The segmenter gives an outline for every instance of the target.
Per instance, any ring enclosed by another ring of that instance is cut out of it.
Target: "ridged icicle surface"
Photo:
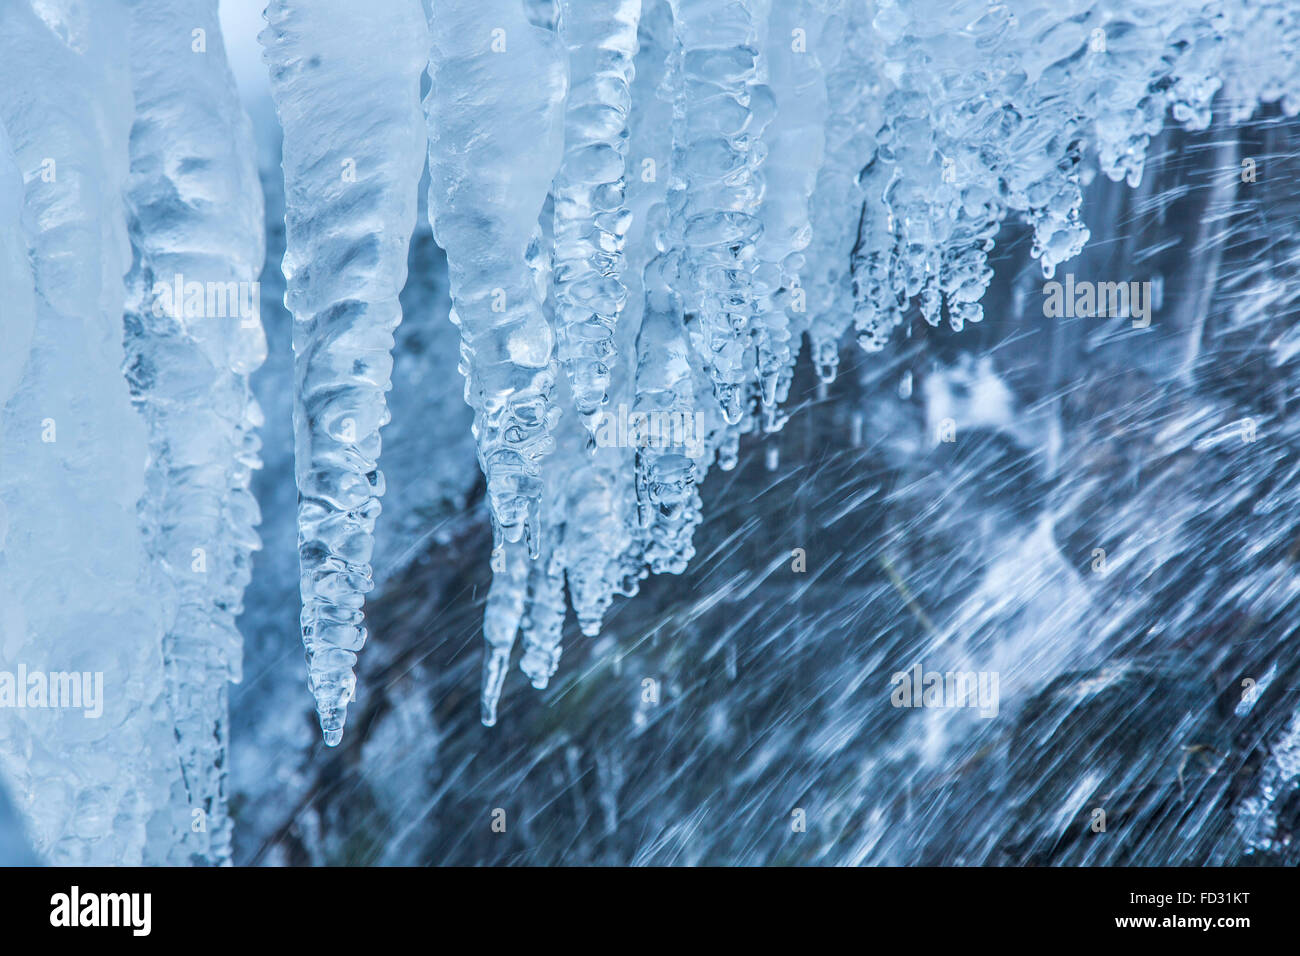
[[[414,227],[425,137],[418,90],[427,52],[425,21],[419,0],[380,0],[362,5],[348,0],[272,0],[262,40],[284,136],[287,247],[283,267],[287,282],[286,304],[294,315],[296,475],[298,484],[303,643],[325,743],[338,745],[356,684],[354,665],[367,636],[361,604],[373,585],[370,563],[384,482],[378,467],[381,427],[389,420],[385,396],[392,369],[393,332],[402,318],[398,296],[406,280],[408,246]]]

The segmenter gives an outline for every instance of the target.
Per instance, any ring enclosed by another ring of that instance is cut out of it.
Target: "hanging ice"
[[[823,162],[820,167],[811,204],[812,237],[806,257],[808,278],[804,282],[808,302],[810,355],[823,381],[833,380],[839,361],[839,342],[853,318],[852,293],[849,284],[850,257],[861,225],[865,225],[864,192],[858,176],[869,160],[881,121],[881,106],[876,86],[875,65],[872,61],[873,40],[862,4],[846,3],[840,17],[831,18],[816,51],[826,75],[827,109]]]
[[[129,73],[119,51],[126,49],[125,11],[115,0],[88,5],[0,4],[0,124],[0,222],[5,344],[0,362],[0,393],[6,400],[0,425],[0,607],[4,608],[0,649],[0,767],[38,853],[51,863],[90,865],[160,862],[170,856],[172,838],[189,809],[169,800],[180,776],[164,687],[162,649],[163,615],[135,507],[145,493],[146,427],[131,405],[123,372],[123,280],[131,262],[122,197],[127,181],[132,98]],[[52,694],[82,706],[50,706]],[[19,691],[14,674],[27,677]]]
[[[466,378],[466,400],[475,410],[475,431],[499,548],[527,535],[533,555],[540,546],[537,513],[541,491],[538,463],[553,448],[550,432],[560,414],[551,397],[554,385],[554,335],[544,316],[526,256],[551,181],[559,165],[563,140],[562,108],[566,90],[566,58],[555,35],[528,22],[520,4],[506,0],[445,0],[434,5],[431,22],[430,91],[426,99],[429,137],[429,211],[436,238],[448,255],[454,319],[462,331],[462,371]]]
[[[425,21],[418,0],[384,0],[360,5],[350,0],[274,0],[267,8],[268,27],[262,37],[284,135],[287,247],[285,258],[286,304],[294,314],[296,366],[295,443],[299,506],[299,546],[302,576],[302,638],[307,652],[310,680],[326,745],[338,745],[355,687],[355,660],[366,639],[361,606],[373,584],[369,562],[384,483],[379,469],[380,428],[389,419],[384,396],[391,375],[393,332],[401,318],[398,296],[406,278],[407,248],[414,226],[416,195],[423,155],[423,120],[418,96],[427,51]]]
[[[170,589],[171,614],[163,647],[186,804],[197,816],[184,818],[175,839],[178,859],[206,863],[229,862],[231,837],[224,792],[227,732],[226,682],[241,675],[241,639],[234,623],[250,573],[249,555],[257,546],[258,507],[249,490],[250,470],[259,466],[255,430],[261,415],[249,392],[248,376],[265,358],[257,278],[263,261],[262,202],[251,132],[225,61],[214,0],[130,0],[130,47],[135,108],[127,199],[135,263],[129,276],[125,324],[127,375],[136,404],[150,429],[149,495],[142,501],[141,516],[151,554]]]
[[[691,455],[700,456],[702,436],[696,433],[695,399],[688,342],[683,331],[683,313],[680,297],[670,286],[664,273],[670,260],[662,254],[645,267],[645,303],[637,345],[637,410],[647,418],[669,423],[669,440],[645,444],[637,456],[637,487],[644,558],[654,573],[682,573],[694,552],[691,537],[700,514],[700,499],[696,488],[697,466]],[[672,424],[690,423],[692,448],[683,441],[672,443]]]
[[[801,274],[805,263],[802,253],[812,238],[809,203],[823,162],[827,108],[826,84],[816,50],[829,40],[825,35],[826,16],[817,0],[792,0],[772,6],[764,58],[768,71],[768,86],[775,101],[775,116],[763,131],[765,188],[760,214],[762,232],[757,248],[758,267],[756,274],[759,309],[756,324],[757,370],[766,431],[776,430],[783,421],[777,410],[787,397],[798,342],[802,335],[807,309]]]
[[[510,654],[523,619],[527,600],[530,563],[524,542],[508,542],[494,553],[493,581],[486,602],[483,627],[486,650],[484,660],[480,703],[481,721],[486,727],[496,725],[497,709],[505,678],[509,668]]]
[[[565,112],[565,154],[554,184],[554,271],[558,357],[568,376],[577,412],[589,418],[606,401],[609,377],[608,362],[613,351],[613,330],[627,293],[622,280],[624,234],[628,226],[628,213],[623,201],[627,126],[640,0],[560,0],[560,36],[568,48],[571,82]]]
[[[541,459],[554,448],[551,432],[560,415],[552,397],[555,379],[554,334],[543,313],[541,299],[528,254],[536,239],[537,221],[562,155],[566,59],[556,35],[527,21],[522,6],[510,0],[449,0],[434,4],[431,21],[430,91],[426,99],[429,136],[429,211],[436,239],[447,252],[454,320],[461,328],[466,400],[475,411],[475,432],[494,525],[496,553],[524,538],[533,557],[540,551]],[[483,718],[488,723],[501,688],[497,670],[508,662],[509,644],[493,630],[487,637],[493,650],[485,667]],[[516,583],[512,572],[510,590],[524,587],[525,574]]]
[[[757,213],[762,197],[760,136],[771,115],[771,94],[759,83],[758,56],[769,3],[762,0],[672,0],[677,62],[674,71],[677,94],[673,125],[673,184],[669,191],[674,237],[683,247],[682,270],[690,290],[684,306],[697,320],[696,349],[713,382],[716,396],[728,423],[736,424],[744,413],[745,387],[754,364],[749,352],[753,320],[757,313],[754,288],[755,244],[762,228]]]

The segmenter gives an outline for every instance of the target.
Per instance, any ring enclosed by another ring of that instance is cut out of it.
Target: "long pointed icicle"
[[[855,246],[865,193],[857,178],[875,147],[874,135],[881,125],[878,98],[872,95],[875,66],[869,59],[871,38],[865,23],[866,12],[854,3],[845,3],[835,31],[828,30],[821,50],[826,76],[828,114],[825,129],[825,152],[811,204],[812,239],[807,253],[808,277],[804,282],[810,319],[808,329],[811,357],[822,381],[833,381],[839,366],[839,342],[854,317],[849,259]]]
[[[527,574],[515,566],[519,542],[526,542],[525,556],[537,557],[542,549],[542,459],[554,449],[559,410],[554,398],[556,370],[554,335],[543,308],[545,270],[540,263],[539,219],[563,152],[563,107],[567,90],[567,59],[556,33],[530,23],[519,0],[443,0],[433,5],[431,17],[430,90],[425,101],[428,129],[430,182],[428,207],[435,238],[447,254],[453,318],[461,330],[461,370],[466,379],[465,398],[474,411],[474,429],[494,527],[494,583],[484,626],[488,646],[482,688],[483,723],[493,724],[516,628],[496,624],[497,618],[520,619]]]
[[[203,814],[204,827],[194,827],[187,812],[175,837],[177,861],[216,864],[230,861],[231,829],[225,807],[226,683],[239,677],[242,643],[235,623],[250,572],[250,552],[260,545],[254,529],[260,514],[249,489],[252,468],[259,466],[253,425],[261,415],[248,387],[248,374],[266,358],[257,280],[264,254],[262,201],[250,122],[243,114],[221,43],[216,0],[134,0],[130,3],[132,76],[136,107],[127,198],[135,264],[128,278],[126,333],[128,382],[150,430],[150,495],[140,508],[151,554],[174,590],[177,609],[163,642],[164,658],[187,807]]]
[[[567,84],[565,53],[554,33],[530,24],[518,0],[441,0],[433,6],[431,21],[430,91],[426,99],[430,170],[429,211],[436,240],[447,253],[454,319],[461,331],[466,402],[475,410],[474,429],[494,523],[495,547],[527,537],[534,557],[540,547],[538,510],[541,493],[540,460],[554,448],[551,433],[560,413],[552,398],[555,380],[554,335],[544,315],[527,255],[552,178],[559,167],[563,144],[563,106]]]
[[[698,314],[697,350],[713,382],[714,391],[727,422],[735,424],[742,418],[753,359],[750,354],[751,325],[757,310],[754,298],[755,244],[762,227],[756,214],[762,197],[760,133],[770,113],[770,98],[758,82],[759,45],[769,3],[765,0],[672,0],[678,60],[675,72],[679,90],[673,124],[673,181],[669,197],[675,231],[686,249],[684,278],[691,292],[685,308]]]
[[[619,489],[623,456],[604,442],[611,413],[600,411],[607,403],[616,348],[614,334],[626,301],[624,244],[632,216],[625,202],[625,166],[641,0],[560,0],[559,33],[568,49],[571,87],[566,106],[564,161],[554,183],[554,292],[558,358],[565,371],[575,407],[596,446],[588,457],[579,452],[572,470],[562,477],[565,486],[556,489],[570,516],[569,546],[562,549],[570,598],[584,634],[596,634],[615,593],[622,586],[622,556],[630,542]],[[553,602],[528,615],[546,623],[536,628],[555,637],[555,654],[543,653],[534,659],[551,661],[528,674],[536,686],[544,686],[558,659],[558,624],[553,629]],[[557,567],[557,579],[542,578],[532,590],[558,597],[562,611],[565,569]]]
[[[758,370],[765,431],[775,431],[784,421],[778,410],[788,394],[794,362],[790,309],[800,321],[806,312],[806,293],[801,288],[802,253],[811,240],[810,201],[824,153],[827,93],[817,53],[826,17],[815,0],[783,0],[772,7],[764,55],[769,71],[768,85],[777,104],[773,121],[763,130],[767,153],[763,165],[765,187],[760,216],[764,229],[758,241],[760,312],[755,326]]]
[[[298,487],[303,639],[325,743],[334,746],[341,740],[348,702],[354,696],[356,655],[366,641],[362,609],[365,594],[373,587],[370,565],[374,526],[385,484],[378,468],[380,429],[389,419],[385,398],[392,366],[393,332],[402,318],[398,298],[406,277],[407,249],[414,226],[425,135],[418,89],[427,54],[425,18],[419,0],[272,0],[267,10],[268,27],[261,35],[284,135],[287,246],[283,269],[287,282],[286,303],[295,318],[295,450]]]
[[[667,429],[660,427],[660,441],[646,441],[637,454],[637,489],[644,558],[653,572],[681,574],[694,554],[692,538],[701,513],[694,456],[699,456],[700,428],[696,414],[690,347],[684,331],[680,296],[672,288],[668,274],[671,259],[666,253],[649,262],[645,270],[645,304],[637,346],[637,412],[646,416],[643,420],[669,424]],[[690,440],[672,445],[674,422],[680,425],[679,435]]]
[[[508,542],[494,552],[493,562],[494,574],[486,601],[483,627],[486,650],[482,672],[481,721],[484,726],[495,726],[498,706],[509,666],[510,656],[523,619],[527,597],[530,568],[538,562],[530,560],[524,542]]]
[[[529,563],[527,574],[527,608],[522,621],[523,653],[519,667],[537,689],[544,689],[556,670],[560,659],[563,626],[567,611],[564,592],[563,542],[551,539],[563,536],[564,529],[550,525],[541,557]]]
[[[630,221],[624,198],[624,171],[628,130],[628,115],[641,0],[560,0],[559,34],[568,48],[571,86],[566,106],[564,160],[554,184],[554,271],[558,359],[567,373],[577,410],[588,421],[607,399],[614,327],[627,295],[622,279],[624,237]]]

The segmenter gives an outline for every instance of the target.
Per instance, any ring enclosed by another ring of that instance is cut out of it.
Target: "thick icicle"
[[[175,837],[178,862],[229,863],[231,832],[225,806],[226,682],[239,677],[242,644],[235,623],[249,575],[249,553],[260,545],[254,530],[259,510],[248,488],[252,469],[259,465],[254,427],[260,414],[248,388],[248,375],[265,357],[257,278],[263,262],[263,207],[251,127],[240,106],[222,46],[215,0],[132,0],[130,40],[136,115],[131,138],[131,174],[127,195],[135,263],[128,280],[126,335],[128,382],[150,430],[149,495],[140,508],[153,559],[173,589],[176,608],[162,646],[187,807]]]
[[[84,675],[80,710],[45,706],[0,708],[0,769],[27,821],[34,848],[52,865],[114,865],[164,861],[170,854],[174,823],[167,808],[178,767],[166,701],[162,655],[163,620],[135,506],[146,490],[147,434],[123,380],[123,277],[131,264],[122,197],[127,181],[132,94],[122,52],[127,46],[124,9],[114,0],[67,8],[24,2],[0,3],[0,120],[8,134],[0,137],[0,273],[5,341],[0,359],[0,431],[0,605],[5,609],[0,670]],[[20,235],[15,214],[19,193],[25,206]]]
[[[436,238],[447,253],[454,319],[461,329],[466,402],[475,410],[474,429],[494,523],[495,547],[527,537],[534,556],[539,548],[540,459],[553,449],[551,430],[560,415],[552,396],[555,378],[554,335],[545,318],[527,254],[552,179],[559,166],[563,144],[563,104],[567,86],[565,53],[555,34],[531,24],[517,0],[444,0],[433,5],[431,20],[430,90],[425,102],[428,124],[430,181],[429,212]]]
[[[566,106],[564,160],[554,183],[554,272],[558,358],[567,375],[577,410],[587,421],[606,402],[615,326],[627,295],[622,279],[624,238],[630,219],[624,200],[624,174],[630,94],[641,0],[560,0],[559,33],[568,50],[571,85]]]
[[[682,573],[694,553],[692,537],[700,516],[700,501],[696,485],[696,464],[691,455],[700,455],[695,399],[690,347],[683,329],[681,297],[672,289],[667,271],[672,260],[666,253],[649,263],[644,274],[646,298],[637,345],[637,411],[650,420],[690,423],[691,444],[673,441],[670,429],[668,442],[645,443],[637,452],[637,486],[643,554],[654,573]]]
[[[528,556],[536,558],[543,550],[543,458],[554,449],[559,410],[554,400],[556,368],[554,334],[543,308],[551,261],[538,223],[563,152],[563,108],[567,87],[567,55],[554,31],[532,23],[518,0],[449,0],[434,5],[431,14],[430,90],[424,102],[428,125],[430,185],[428,207],[435,238],[447,253],[453,318],[462,333],[461,361],[466,401],[474,410],[474,427],[494,528],[494,582],[483,624],[487,645],[482,686],[482,721],[492,725],[526,597]],[[538,9],[537,14],[548,23],[554,9]]]
[[[695,433],[703,418],[697,413],[694,356],[685,328],[682,295],[675,287],[683,256],[680,238],[671,227],[667,188],[677,186],[679,178],[672,170],[685,157],[659,142],[655,131],[670,125],[677,102],[681,64],[673,34],[672,12],[668,0],[647,0],[640,37],[644,66],[639,66],[634,94],[643,120],[632,133],[635,155],[648,158],[654,175],[639,177],[633,194],[639,215],[636,227],[641,240],[635,253],[641,267],[635,275],[637,296],[628,313],[636,320],[634,360],[627,374],[637,422],[670,424],[689,423],[698,456],[706,436]],[[688,450],[659,444],[636,448],[636,436],[628,436],[634,451],[635,499],[629,523],[638,567],[643,563],[656,573],[681,573],[693,554],[692,537],[699,515],[697,460],[681,454]],[[705,403],[716,410],[711,381],[703,373]]]
[[[356,655],[366,640],[361,607],[372,584],[370,565],[374,526],[385,484],[379,471],[380,427],[389,420],[385,399],[392,366],[393,331],[402,318],[398,298],[406,277],[407,249],[414,225],[425,135],[418,90],[427,52],[425,19],[419,0],[272,0],[267,10],[268,27],[261,35],[284,135],[287,247],[283,268],[287,282],[286,303],[295,318],[295,449],[298,487],[303,639],[325,743],[334,746],[341,740],[348,702],[354,696]]]
[[[751,324],[757,312],[754,289],[755,245],[762,227],[757,215],[764,188],[758,170],[763,154],[759,139],[772,110],[770,94],[759,83],[758,62],[762,31],[770,4],[767,0],[672,0],[677,61],[674,72],[678,92],[673,125],[673,182],[670,190],[673,230],[684,249],[683,276],[689,291],[685,309],[697,317],[696,349],[713,382],[715,395],[729,424],[739,422],[744,412],[745,386],[754,365],[750,354]]]
[[[0,410],[17,391],[28,361],[37,323],[35,294],[22,219],[24,200],[23,177],[17,165],[4,126],[0,123],[0,295],[5,305],[3,330],[6,348],[0,353]],[[0,553],[3,549],[3,535],[0,535]]]
[[[569,517],[568,544],[559,555],[567,565],[569,595],[583,632],[595,635],[615,593],[621,588],[622,556],[629,545],[623,491],[632,487],[621,467],[627,458],[609,440],[610,425],[626,407],[605,409],[616,355],[615,332],[626,301],[624,245],[631,218],[625,202],[625,162],[641,0],[560,0],[559,34],[568,48],[571,86],[566,107],[564,160],[554,185],[554,288],[557,352],[576,408],[596,447],[588,458],[579,448],[571,457],[562,446],[556,453],[574,462],[571,469],[557,477],[558,494]],[[536,667],[524,667],[536,686],[544,686],[557,660],[560,617],[554,628],[556,650],[535,655]],[[539,579],[533,591],[556,597],[563,609],[563,579]],[[554,616],[543,606],[533,617],[550,622]]]

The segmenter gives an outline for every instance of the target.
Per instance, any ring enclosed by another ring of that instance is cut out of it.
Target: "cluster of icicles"
[[[483,721],[491,723],[519,634],[524,674],[539,688],[555,674],[568,604],[585,634],[596,634],[615,595],[632,595],[645,575],[686,569],[707,469],[734,467],[742,434],[778,430],[802,343],[827,382],[850,324],[864,349],[878,349],[915,312],[930,324],[979,321],[993,238],[1009,213],[1028,224],[1045,274],[1082,248],[1081,188],[1095,172],[1137,183],[1149,139],[1167,119],[1203,130],[1215,110],[1240,123],[1263,101],[1300,111],[1300,6],[1292,0],[335,0],[270,0],[262,40],[284,138],[287,305],[294,315],[295,437],[303,638],[325,743],[339,743],[366,633],[362,611],[384,484],[378,465],[399,308],[425,168],[432,230],[447,257],[462,364],[494,532],[493,583],[486,607]],[[230,859],[230,827],[224,804],[227,684],[240,676],[239,614],[260,516],[249,488],[262,416],[248,384],[267,350],[259,316],[189,306],[191,280],[223,295],[257,280],[265,239],[252,133],[225,60],[214,0],[6,0],[0,4],[0,428],[0,593],[7,655],[56,670],[87,655],[115,681],[103,722],[60,723],[46,710],[7,709],[0,756],[42,847],[68,863]]]
[[[271,0],[263,40],[285,138],[288,305],[295,316],[296,432],[304,640],[325,743],[339,743],[365,632],[362,608],[383,481],[378,466],[392,343],[422,169],[428,157],[430,222],[448,260],[461,360],[494,530],[493,583],[486,607],[482,721],[492,725],[516,638],[522,635],[522,671],[541,688],[557,669],[567,593],[583,633],[596,634],[614,595],[633,595],[645,574],[684,571],[701,509],[697,487],[709,466],[734,467],[741,434],[777,431],[803,339],[824,381],[834,377],[840,340],[851,322],[864,349],[880,349],[914,306],[929,324],[979,322],[993,238],[1009,212],[1028,223],[1045,275],[1084,246],[1081,187],[1096,170],[1137,183],[1148,140],[1169,114],[1189,128],[1206,128],[1216,95],[1236,122],[1265,100],[1296,110],[1300,9],[1287,2],[880,0],[433,0],[427,13],[419,0]]]

